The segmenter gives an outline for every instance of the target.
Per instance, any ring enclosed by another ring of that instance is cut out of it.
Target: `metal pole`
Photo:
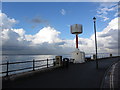
[[[48,58],[47,60],[47,69],[48,67]]]
[[[53,66],[55,66],[55,59],[53,57]]]
[[[78,48],[78,34],[76,34],[76,48]]]
[[[7,60],[7,71],[6,76],[8,76],[9,70],[8,72],[9,69],[8,64],[9,66],[9,62]]]
[[[33,71],[35,71],[35,60],[33,58]]]
[[[97,54],[97,44],[96,31],[96,21],[94,21],[94,26],[95,38],[95,42],[96,54],[96,69],[98,69],[98,65]]]

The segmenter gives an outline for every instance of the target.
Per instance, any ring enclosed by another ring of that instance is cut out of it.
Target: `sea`
[[[2,60],[1,60],[0,64],[10,62],[8,63],[16,62],[31,61],[33,61],[33,58],[35,61],[42,60],[53,59],[55,59],[56,56],[62,56],[62,58],[70,58],[68,59],[72,58],[70,54],[65,54],[67,55],[1,55]],[[9,71],[13,70],[18,69],[29,67],[31,67],[33,65],[32,62],[30,63],[25,63],[17,64],[13,64],[9,65]],[[9,72],[9,75],[14,74],[15,74],[23,72],[30,71],[33,69],[29,69],[25,70],[12,72]],[[98,58],[109,57],[109,56],[108,52],[107,54],[103,53],[105,54],[98,54]],[[47,64],[47,62],[45,61],[41,62],[36,62],[35,65],[35,66],[39,66],[42,65]],[[7,69],[6,65],[0,65],[1,70],[0,71],[1,72],[5,72]],[[93,58],[93,54],[86,54],[85,57],[89,57]],[[3,76],[7,75],[5,74],[7,73],[0,73],[0,77]],[[35,68],[38,69],[45,68],[47,66],[43,67]],[[54,63],[53,62],[53,60],[51,60],[49,63],[50,64]]]

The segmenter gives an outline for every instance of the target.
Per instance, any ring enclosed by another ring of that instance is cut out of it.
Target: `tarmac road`
[[[6,84],[7,83],[3,83],[3,88],[2,86],[3,90],[5,88],[100,88],[102,80],[103,80],[105,72],[108,68],[110,65],[119,60],[120,60],[120,58],[111,58],[107,59],[102,59],[98,61],[99,67],[98,71],[96,68],[96,63],[95,61],[91,61],[81,64],[69,64],[69,67],[67,68],[58,68],[51,71],[46,72],[42,73],[36,74],[33,76],[14,81],[11,81]]]

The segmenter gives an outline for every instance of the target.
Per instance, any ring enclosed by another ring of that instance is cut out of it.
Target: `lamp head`
[[[93,20],[96,21],[96,18],[94,16]]]

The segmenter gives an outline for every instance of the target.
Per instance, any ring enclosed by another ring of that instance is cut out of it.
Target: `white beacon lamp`
[[[82,25],[80,24],[73,24],[75,25],[71,25],[70,28],[71,34],[75,34],[76,36],[76,47],[75,51],[72,52],[72,58],[74,59],[74,63],[81,63],[85,62],[85,53],[80,51],[78,48],[78,34],[81,34],[82,32]]]

